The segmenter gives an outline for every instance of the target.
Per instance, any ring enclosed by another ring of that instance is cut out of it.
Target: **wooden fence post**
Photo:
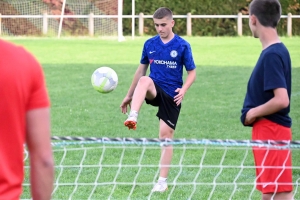
[[[94,14],[92,13],[89,14],[88,27],[89,35],[92,36],[94,36]]]
[[[237,30],[238,36],[242,36],[242,24],[243,26],[242,21],[242,13],[240,12],[238,13],[237,26]]]
[[[292,35],[292,14],[290,13],[288,13],[287,24],[287,33],[288,37],[291,37]]]
[[[192,34],[192,26],[191,13],[187,13],[187,36],[191,36]]]
[[[43,14],[43,29],[42,30],[44,31],[42,31],[44,35],[46,35],[48,31],[48,19],[47,14],[45,11]]]
[[[141,13],[139,15],[139,35],[142,36],[144,35],[144,15],[145,14]]]

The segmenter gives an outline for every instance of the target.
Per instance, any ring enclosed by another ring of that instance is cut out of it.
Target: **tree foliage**
[[[174,15],[185,15],[190,12],[193,15],[236,15],[240,12],[244,15],[248,15],[248,7],[251,1],[252,0],[184,0],[186,1],[178,0],[135,0],[135,15],[139,15],[139,13],[143,13],[145,15],[152,15],[158,7],[167,7],[171,9]],[[237,36],[237,18],[230,18],[226,19],[224,18],[214,19],[204,18],[202,19],[192,19],[192,35],[197,36]],[[300,0],[281,0],[282,10],[282,15],[286,15],[290,13],[294,15],[300,15]],[[186,18],[176,18],[175,23],[174,32],[180,35],[186,35]],[[152,19],[144,19],[144,34],[148,35],[152,35],[156,34]],[[282,18],[278,26],[278,33],[283,36],[287,34],[287,18]],[[300,19],[295,17],[292,21],[292,31],[293,35],[300,35]],[[132,15],[132,0],[124,0],[123,15]],[[131,19],[123,19],[124,29],[124,35],[131,35]],[[251,32],[248,26],[248,19],[244,18],[243,21],[243,35],[251,35]],[[138,19],[136,19],[135,25],[136,33],[138,30]]]

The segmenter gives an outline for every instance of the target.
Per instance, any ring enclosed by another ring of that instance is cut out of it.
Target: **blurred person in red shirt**
[[[30,164],[30,173],[31,193],[33,199],[44,200],[50,199],[53,187],[54,173],[54,164],[50,137],[51,133],[50,128],[50,102],[45,83],[43,71],[41,66],[31,53],[28,52],[22,47],[17,46],[7,41],[0,40],[0,199],[11,200],[20,199],[22,192],[22,185],[24,177],[24,143],[28,148]]]

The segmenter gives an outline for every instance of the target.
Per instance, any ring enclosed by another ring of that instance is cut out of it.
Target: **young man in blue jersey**
[[[132,106],[127,120],[123,123],[130,129],[136,129],[138,113],[145,99],[147,104],[158,107],[158,111],[157,116],[159,120],[159,138],[163,139],[168,138],[172,140],[181,108],[181,103],[185,94],[194,81],[196,76],[195,66],[190,45],[190,44],[179,36],[173,33],[172,29],[175,23],[173,19],[172,11],[166,7],[161,7],[154,12],[153,19],[156,30],[158,34],[145,42],[143,49],[139,67],[137,69],[130,87],[127,94],[123,100],[121,106],[122,113],[127,113],[127,106]],[[167,190],[167,177],[173,154],[173,150],[172,146],[166,146],[162,148],[160,163],[160,176],[157,183],[152,190],[154,192],[163,192]],[[182,80],[184,66],[188,74],[184,85]],[[146,77],[146,72],[150,64],[150,74]]]
[[[242,111],[241,120],[244,126],[252,126],[252,140],[292,140],[291,131],[291,118],[289,117],[291,88],[291,62],[289,53],[286,47],[280,40],[277,33],[276,28],[281,16],[281,6],[279,0],[253,0],[249,7],[250,14],[249,19],[249,25],[254,37],[259,38],[262,45],[262,51],[250,78],[248,84],[247,91]],[[257,147],[253,147],[253,151],[256,168],[256,188],[261,191],[263,200],[276,199],[285,200],[289,200],[293,199],[293,194],[291,162],[291,150],[277,150]]]

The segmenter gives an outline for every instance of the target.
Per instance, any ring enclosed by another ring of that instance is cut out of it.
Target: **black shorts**
[[[164,92],[158,85],[154,83],[157,93],[156,97],[152,100],[145,99],[146,103],[156,107],[158,107],[158,111],[156,115],[159,119],[161,119],[170,127],[174,130],[175,130],[179,115],[181,107],[181,104],[177,106],[173,98]]]

